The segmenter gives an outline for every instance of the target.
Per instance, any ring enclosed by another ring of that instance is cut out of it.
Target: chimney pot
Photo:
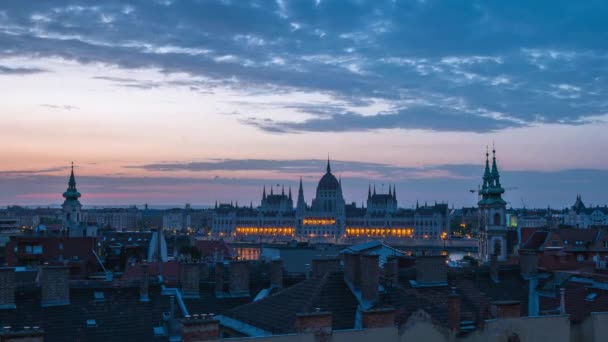
[[[40,281],[42,289],[42,298],[41,305],[44,307],[70,305],[69,272],[69,268],[64,266],[45,266],[41,268]]]
[[[16,309],[15,300],[15,290],[16,286],[15,281],[15,272],[14,268],[10,267],[0,267],[0,309]]]
[[[247,297],[250,295],[249,290],[249,262],[244,260],[242,261],[234,261],[230,263],[230,282],[229,289],[231,297]]]
[[[456,334],[458,334],[460,329],[461,315],[460,306],[461,308],[461,299],[459,295],[455,293],[448,295],[448,327]]]
[[[275,288],[282,289],[283,285],[283,264],[282,260],[278,259],[274,260],[272,260],[270,264],[270,284],[272,288]]]
[[[322,277],[327,273],[339,271],[340,267],[340,260],[335,258],[316,258],[312,260],[312,269],[313,277],[317,278]]]
[[[201,264],[197,263],[181,263],[181,284],[183,296],[186,298],[200,298],[200,270]]]

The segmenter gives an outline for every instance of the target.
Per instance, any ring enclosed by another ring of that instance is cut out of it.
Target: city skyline
[[[492,3],[449,4],[435,1],[375,2],[288,1],[262,2],[223,1],[199,3],[164,1],[136,2],[110,1],[94,5],[79,0],[24,4],[15,0],[0,4],[0,91],[4,95],[0,107],[0,159],[0,205],[59,204],[71,160],[75,161],[83,205],[122,205],[147,203],[161,205],[212,205],[216,201],[258,202],[263,184],[296,185],[302,175],[309,202],[328,153],[344,183],[345,200],[360,203],[365,197],[368,184],[396,184],[400,203],[407,208],[419,201],[439,201],[461,206],[472,206],[476,200],[468,191],[480,185],[486,145],[496,144],[508,200],[513,207],[563,207],[571,205],[579,192],[587,204],[606,204],[602,190],[608,183],[608,162],[601,156],[608,141],[606,78],[602,75],[608,64],[605,39],[607,6],[601,3],[576,4],[566,1],[552,2],[550,7],[514,1],[507,7]]]

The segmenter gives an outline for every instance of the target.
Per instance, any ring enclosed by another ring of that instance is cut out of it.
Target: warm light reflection
[[[388,237],[411,238],[413,235],[415,229],[407,227],[375,228],[353,227],[347,227],[346,232],[348,237],[372,236],[381,237]]]
[[[336,220],[332,218],[304,218],[303,221],[303,225],[332,225],[336,224]]]
[[[236,236],[247,236],[251,235],[266,236],[294,236],[295,228],[293,227],[259,227],[255,226],[247,227],[242,226],[236,228]]]

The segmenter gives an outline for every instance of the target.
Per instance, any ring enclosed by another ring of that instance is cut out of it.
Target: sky
[[[342,178],[346,202],[362,203],[370,184],[383,192],[394,183],[401,207],[411,207],[417,202],[445,202],[457,206],[472,206],[477,198],[468,191],[480,186],[487,146],[495,146],[506,199],[512,207],[563,207],[571,205],[578,193],[589,206],[608,203],[604,190],[608,185],[608,133],[608,3],[602,0],[572,1],[307,0],[129,1],[37,1],[3,0],[0,7],[0,205],[45,205],[61,203],[73,160],[83,205],[176,205],[212,205],[216,201],[260,204],[261,190],[283,184],[295,192],[301,176],[309,204],[329,155],[334,173]]]

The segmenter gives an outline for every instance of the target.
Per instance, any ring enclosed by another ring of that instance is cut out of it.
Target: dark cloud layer
[[[265,164],[257,160],[231,160],[221,166],[211,167],[203,165],[175,164],[170,167],[171,171],[187,170],[233,170],[262,169],[277,167],[280,174],[275,180],[250,178],[214,177],[207,179],[177,177],[167,170],[167,176],[143,177],[130,177],[117,175],[99,176],[77,176],[78,188],[83,195],[81,200],[84,205],[118,204],[172,204],[180,206],[187,202],[199,205],[209,205],[217,201],[237,201],[242,204],[253,201],[254,205],[259,203],[263,184],[268,187],[278,183],[296,190],[300,172],[307,172],[308,176],[304,178],[305,199],[310,202],[317,183],[322,174],[323,161],[269,161]],[[396,185],[401,207],[411,207],[416,201],[445,202],[459,206],[472,206],[477,199],[468,190],[476,189],[480,182],[483,169],[481,165],[437,165],[424,168],[399,168],[391,165],[342,162],[335,162],[334,171],[339,174],[355,171],[363,175],[341,177],[346,201],[360,203],[365,199],[370,182],[376,185],[378,191],[386,190],[388,184]],[[501,181],[507,189],[505,197],[511,207],[546,207],[562,208],[572,204],[576,194],[582,194],[587,205],[605,205],[605,192],[597,184],[603,184],[608,175],[606,170],[579,169],[549,172],[535,171],[501,171]],[[19,171],[3,172],[0,182],[0,205],[23,204],[58,204],[62,202],[61,194],[67,186],[67,176],[54,176],[42,174],[43,169],[35,172]],[[423,174],[441,171],[446,174],[429,177]],[[159,169],[148,165],[148,169]],[[290,168],[300,168],[297,172]]]
[[[455,1],[270,1],[106,1],[93,3],[81,0],[38,2],[7,0],[0,3],[0,57],[59,57],[86,63],[102,62],[128,68],[158,68],[166,72],[183,72],[210,80],[181,85],[200,90],[219,84],[245,90],[253,86],[275,93],[291,90],[328,93],[340,101],[320,109],[302,107],[297,110],[310,115],[307,120],[296,122],[288,118],[271,121],[241,118],[241,122],[270,132],[357,131],[391,128],[485,132],[540,123],[579,124],[594,116],[607,113],[608,29],[608,4],[604,1]],[[121,86],[147,89],[176,84],[104,78]],[[364,117],[357,109],[373,100],[383,101],[391,108]],[[43,70],[0,66],[0,74],[31,73]]]

